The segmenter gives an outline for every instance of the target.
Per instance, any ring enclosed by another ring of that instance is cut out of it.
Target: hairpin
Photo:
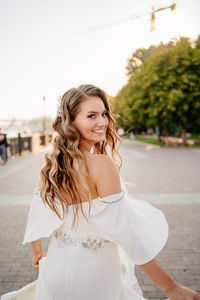
[[[61,117],[62,114],[61,113],[62,109],[61,111],[61,101],[62,97],[61,96],[57,96],[57,116],[60,117]]]

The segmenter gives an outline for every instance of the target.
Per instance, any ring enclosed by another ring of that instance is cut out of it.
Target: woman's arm
[[[39,240],[31,242],[32,248],[32,263],[33,269],[38,271],[39,269],[39,260],[43,257],[47,255],[43,252],[41,240]]]
[[[149,262],[143,265],[138,265],[138,266],[154,283],[160,287],[163,291],[170,299],[171,300],[200,300],[200,295],[199,295],[194,291],[185,287],[180,285],[172,279],[166,271],[165,271],[154,259]]]

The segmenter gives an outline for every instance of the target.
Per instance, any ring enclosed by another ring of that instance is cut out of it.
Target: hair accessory
[[[61,117],[61,101],[62,97],[60,96],[58,96],[57,99],[57,116],[60,117]]]

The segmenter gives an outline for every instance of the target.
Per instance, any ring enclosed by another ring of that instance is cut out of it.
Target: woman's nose
[[[98,123],[97,121],[98,126],[103,126],[107,125],[108,121],[107,118],[106,118],[102,116],[101,115],[98,119]]]

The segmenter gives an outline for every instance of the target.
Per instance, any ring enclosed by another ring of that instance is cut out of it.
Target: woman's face
[[[81,102],[79,106],[79,111],[74,121],[72,122],[74,127],[77,128],[81,135],[81,138],[85,140],[88,144],[92,145],[106,139],[106,132],[108,125],[109,122],[108,117],[108,113],[105,107],[103,102],[99,97],[95,96],[91,96],[82,102]]]

